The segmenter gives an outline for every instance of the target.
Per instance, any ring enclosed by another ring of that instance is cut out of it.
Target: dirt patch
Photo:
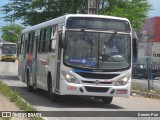
[[[12,102],[8,99],[2,95],[0,93],[0,111],[22,111],[15,105],[16,104]],[[11,120],[31,120],[28,118],[16,117],[12,117]]]

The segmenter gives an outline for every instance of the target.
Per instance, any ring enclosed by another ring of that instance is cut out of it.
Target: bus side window
[[[39,53],[40,53],[44,52],[45,48],[45,44],[46,34],[46,29],[41,29],[40,34],[39,48]]]
[[[137,62],[138,50],[138,39],[136,31],[132,31],[132,40],[133,54],[133,61],[136,62]]]
[[[34,42],[35,36],[35,32],[32,32],[32,36],[31,39],[32,41],[31,46],[32,44],[31,48],[31,52],[33,52]]]
[[[40,32],[40,37],[38,49],[38,53],[41,53],[42,44],[41,40],[42,42],[42,29]]]
[[[27,50],[27,54],[29,52],[30,42],[30,38],[31,34],[30,36],[31,33],[28,34],[28,39]]]
[[[62,37],[62,32],[60,32],[59,35],[59,47],[62,48],[63,48],[63,44]]]
[[[43,46],[42,44],[43,48],[42,46],[42,52],[45,52],[46,38],[46,29],[43,29],[43,37],[42,35],[43,41]]]
[[[53,25],[55,26],[52,26],[51,38],[50,45],[50,50],[51,52],[55,52],[56,46],[56,42],[58,34],[57,25]]]
[[[24,45],[23,41],[24,43],[23,38],[20,44],[21,44],[20,47],[21,45],[20,50],[20,54],[23,54],[24,50]]]
[[[52,30],[51,27],[48,27],[46,30],[46,38],[44,51],[47,52],[49,52],[51,47],[51,41],[50,43],[51,39],[51,34]]]
[[[42,52],[45,52],[46,38],[46,29],[42,30],[44,31],[43,38],[43,48]]]
[[[23,48],[22,43],[24,36],[23,34],[21,37],[21,42],[20,40],[17,44],[17,55],[22,54],[22,50]]]
[[[28,38],[28,44],[27,51],[28,53],[32,53],[33,51],[33,44],[34,36],[34,32],[30,32],[32,33],[29,33]]]
[[[18,46],[19,50],[18,48],[18,54],[22,54],[22,49],[21,51],[22,47],[22,43],[24,35],[21,36],[21,41],[19,42],[17,46]]]

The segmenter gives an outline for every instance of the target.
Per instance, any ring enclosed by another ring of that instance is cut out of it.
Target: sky
[[[149,17],[160,16],[160,5],[159,7],[160,3],[160,0],[149,0],[147,1],[151,4],[153,4],[153,8],[154,10],[149,11],[148,17],[149,15]],[[2,20],[4,19],[1,19],[1,17],[5,16],[0,12],[0,29],[2,26],[6,26],[8,24]],[[0,0],[0,9],[1,11],[1,6],[2,6],[10,2],[11,1],[13,0]],[[0,37],[2,33],[1,32],[0,30]],[[18,25],[19,22],[20,21],[16,22]]]
[[[149,17],[160,16],[160,0],[148,0],[149,3],[153,5],[153,9],[155,10],[150,10],[148,15]]]

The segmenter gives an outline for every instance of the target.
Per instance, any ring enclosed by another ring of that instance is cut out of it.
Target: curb
[[[132,90],[131,92],[131,96],[139,95],[147,98],[153,98],[160,99],[160,95],[158,95],[154,93],[141,92],[141,91]]]
[[[9,86],[5,83],[2,81],[1,82],[7,86],[9,89],[10,87],[10,92],[14,94],[16,92],[18,96],[17,96],[19,100],[20,100],[26,104],[28,106],[34,109],[35,111],[32,112],[38,112],[38,109],[34,106],[28,101],[27,101],[21,97],[21,96],[18,91],[14,90],[13,88]],[[20,108],[16,103],[16,101],[12,101],[14,104],[15,102],[16,107],[20,109],[21,110],[23,111],[21,112],[27,113],[25,112],[29,112],[25,110]],[[37,116],[43,120],[49,120],[45,117],[43,117]],[[3,96],[7,98],[9,99],[7,100],[11,100],[9,96],[7,96],[2,93]],[[14,115],[13,117],[13,113],[11,119],[14,118],[18,117],[17,114],[14,114],[15,116]],[[1,120],[1,116],[0,119]],[[32,119],[32,118],[31,117],[31,119]]]

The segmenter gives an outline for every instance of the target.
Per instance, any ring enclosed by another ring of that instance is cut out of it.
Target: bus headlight
[[[115,85],[118,86],[126,85],[128,82],[130,78],[130,76],[126,75],[126,76],[117,81]]]
[[[72,83],[80,84],[78,80],[72,75],[68,72],[62,71],[62,74],[67,82]]]

